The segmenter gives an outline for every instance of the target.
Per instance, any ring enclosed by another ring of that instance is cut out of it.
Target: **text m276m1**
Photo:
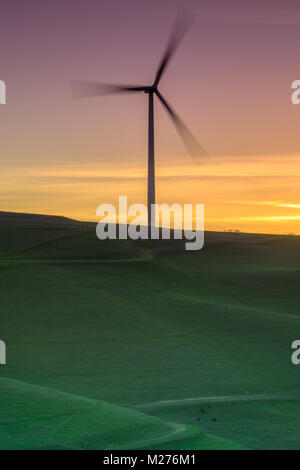
[[[190,464],[194,465],[195,463],[195,454],[190,455],[190,454],[185,455],[183,454],[162,454],[152,455],[148,455],[147,463],[151,465],[166,465],[170,464],[177,465],[190,465]]]

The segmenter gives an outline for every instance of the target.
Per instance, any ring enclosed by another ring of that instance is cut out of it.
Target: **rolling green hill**
[[[185,252],[181,240],[133,242],[129,240],[99,241],[96,237],[94,224],[79,223],[70,219],[0,213],[0,301],[1,321],[0,338],[7,343],[7,365],[0,367],[0,394],[11,397],[0,413],[2,448],[58,448],[106,448],[110,446],[178,449],[195,448],[300,448],[300,368],[291,363],[291,342],[300,338],[300,310],[299,281],[300,237],[206,232],[205,248],[198,252]],[[40,421],[44,430],[39,441],[29,430],[30,424]],[[116,425],[119,416],[119,425],[131,429],[127,441]],[[86,413],[87,403],[98,404]],[[72,415],[70,427],[62,424]],[[29,404],[32,396],[36,405]]]

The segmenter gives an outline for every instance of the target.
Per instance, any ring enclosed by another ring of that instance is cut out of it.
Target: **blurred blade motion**
[[[171,58],[178,47],[185,34],[193,22],[194,16],[190,11],[182,7],[179,11],[172,30],[166,50],[162,58],[155,77],[154,85],[156,88]]]
[[[190,26],[193,20],[194,16],[190,11],[182,8],[179,11],[175,22],[166,48],[158,67],[153,84],[149,86],[140,86],[100,83],[102,82],[76,81],[72,81],[72,94],[74,98],[78,98],[95,97],[108,94],[117,94],[139,92],[145,92],[148,96],[148,193],[148,226],[156,225],[153,218],[152,208],[155,203],[155,168],[154,145],[154,127],[153,96],[155,94],[167,111],[186,146],[191,156],[200,157],[208,156],[205,151],[173,109],[160,93],[158,90],[158,85],[172,57]],[[198,158],[195,163],[204,162]]]
[[[192,134],[187,127],[163,97],[157,89],[156,94],[159,99],[162,103],[168,112],[176,127],[189,152],[193,156],[201,156],[203,157],[208,156],[207,154],[201,145]]]
[[[98,96],[109,94],[127,93],[134,92],[139,92],[144,91],[149,87],[141,86],[135,86],[112,84],[108,84],[99,82],[95,82],[83,81],[76,80],[72,82],[71,86],[72,90],[72,96],[75,98],[82,98]]]

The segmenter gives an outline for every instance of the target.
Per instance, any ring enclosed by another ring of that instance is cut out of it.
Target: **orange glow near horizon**
[[[157,158],[156,173],[156,191],[158,203],[169,203],[192,204],[201,203],[205,204],[205,229],[221,231],[226,230],[239,230],[247,232],[287,234],[291,233],[300,234],[300,197],[299,188],[300,172],[299,155],[248,156],[244,157],[211,157],[198,164],[187,158],[183,159]],[[145,159],[119,163],[117,168],[108,161],[95,162],[83,164],[75,163],[47,164],[37,163],[8,165],[3,169],[0,193],[2,202],[1,209],[5,211],[52,214],[83,220],[97,221],[96,208],[100,203],[112,203],[118,208],[118,195],[128,195],[128,204],[137,203],[146,203],[146,179],[147,171]]]

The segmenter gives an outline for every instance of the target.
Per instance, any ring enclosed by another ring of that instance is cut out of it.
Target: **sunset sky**
[[[196,162],[190,157],[161,105],[155,100],[155,126],[157,202],[205,203],[205,229],[215,230],[238,229],[250,232],[287,233],[300,233],[300,107],[291,103],[291,83],[300,78],[300,3],[293,0],[254,0],[250,2],[215,0],[151,0],[62,0],[55,2],[43,2],[36,0],[2,0],[1,5],[0,54],[0,79],[7,83],[7,105],[0,105],[1,168],[0,210],[64,215],[82,220],[96,220],[96,208],[101,203],[117,203],[118,196],[127,194],[130,202],[146,203],[147,147],[147,96],[143,94],[102,97],[84,100],[72,100],[69,83],[74,79],[144,85],[151,85],[179,6],[183,4],[195,12],[195,20],[162,79],[160,89],[209,154],[209,158]]]

